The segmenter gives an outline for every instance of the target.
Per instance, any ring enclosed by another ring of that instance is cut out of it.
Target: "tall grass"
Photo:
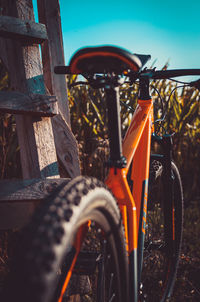
[[[160,118],[166,109],[166,118],[162,125],[158,124],[156,127],[158,132],[166,131],[169,133],[174,133],[174,158],[181,172],[184,187],[186,203],[187,202],[200,196],[200,183],[199,179],[200,169],[199,161],[200,147],[200,118],[199,95],[199,91],[187,86],[176,89],[169,98],[170,93],[176,88],[178,84],[167,80],[163,80],[151,84],[155,87],[151,88],[155,106],[155,110],[154,114],[156,119]],[[79,143],[82,166],[82,170],[84,174],[89,174],[96,171],[97,177],[102,178],[101,173],[96,168],[99,164],[97,153],[101,152],[100,161],[102,163],[102,150],[108,137],[106,122],[106,107],[103,90],[94,90],[88,86],[81,86],[71,89],[68,93],[70,102],[72,129]],[[138,92],[138,85],[131,87],[126,84],[120,88],[121,106],[122,134],[124,134],[131,120],[133,112],[128,107],[135,108]],[[72,82],[76,79],[71,78],[67,81]],[[163,106],[160,98],[161,96],[163,100]],[[155,91],[158,90],[159,94]]]

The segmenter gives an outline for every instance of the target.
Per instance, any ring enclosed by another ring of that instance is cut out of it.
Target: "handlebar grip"
[[[168,70],[154,71],[151,78],[154,79],[168,79],[168,78],[184,76],[200,75],[200,69],[177,69],[173,70]]]
[[[70,67],[68,66],[55,66],[54,69],[55,74],[71,74]]]

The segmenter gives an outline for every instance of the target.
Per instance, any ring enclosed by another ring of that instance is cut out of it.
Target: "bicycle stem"
[[[150,82],[149,78],[150,77],[144,76],[140,78],[139,83],[139,94],[138,98],[142,100],[149,100],[151,98],[149,90],[149,82]]]

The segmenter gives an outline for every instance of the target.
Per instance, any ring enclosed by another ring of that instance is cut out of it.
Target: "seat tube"
[[[121,164],[123,168],[122,144],[121,137],[121,125],[120,112],[119,91],[119,87],[110,87],[105,89],[107,106],[108,118],[109,143],[110,145],[110,165],[113,166],[120,167]]]

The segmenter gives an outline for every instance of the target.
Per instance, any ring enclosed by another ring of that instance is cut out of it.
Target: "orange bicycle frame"
[[[151,135],[153,131],[153,103],[150,98],[146,100],[139,100],[130,125],[124,138],[122,146],[122,153],[126,159],[126,163],[124,167],[118,167],[114,166],[109,169],[109,173],[105,183],[112,191],[119,205],[124,225],[127,250],[129,256],[131,299],[131,301],[138,302],[138,288],[142,266],[143,244],[144,241],[147,205],[148,181],[149,173],[150,149],[151,141]],[[77,239],[74,247],[76,252],[75,257],[66,279],[60,298],[61,299],[70,278],[80,247],[82,240],[82,233],[83,229],[81,228],[77,234]],[[118,94],[118,91],[114,91],[114,97],[111,92],[111,97],[113,101]],[[130,179],[129,184],[127,177],[129,172]],[[130,184],[130,180],[133,185],[132,187]]]

